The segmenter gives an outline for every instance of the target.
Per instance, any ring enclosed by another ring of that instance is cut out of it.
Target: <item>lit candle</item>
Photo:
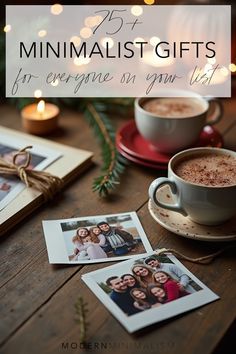
[[[34,103],[23,108],[21,112],[23,126],[26,131],[33,134],[40,135],[45,135],[50,133],[58,127],[58,122],[59,108],[55,105],[50,103],[46,103],[41,99],[38,104]]]

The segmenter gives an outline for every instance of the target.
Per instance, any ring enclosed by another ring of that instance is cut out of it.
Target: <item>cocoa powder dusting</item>
[[[210,153],[206,154],[197,155],[184,159],[179,162],[175,168],[175,172],[178,176],[187,181],[196,184],[207,186],[211,186],[215,187],[220,186],[230,186],[236,184],[236,160],[233,156],[229,155],[213,154]]]

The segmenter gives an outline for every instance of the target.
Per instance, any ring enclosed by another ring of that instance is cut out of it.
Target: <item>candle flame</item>
[[[44,113],[45,109],[45,104],[44,100],[40,100],[37,106],[37,112],[42,115]]]

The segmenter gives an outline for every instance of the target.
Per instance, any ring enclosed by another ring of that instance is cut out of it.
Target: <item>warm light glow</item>
[[[10,31],[11,29],[11,25],[9,24],[5,26],[3,30],[5,31],[3,32],[7,32],[6,33]]]
[[[214,65],[216,63],[216,59],[214,56],[213,58],[209,58],[207,59],[208,63]]]
[[[42,95],[42,91],[38,89],[39,90],[35,90],[34,95],[35,98],[40,98]]]
[[[37,112],[41,115],[44,113],[45,109],[45,104],[44,100],[40,100],[37,106]]]
[[[229,72],[227,68],[226,67],[222,67],[220,70],[220,72],[223,76],[227,77],[229,74]]]
[[[155,46],[161,41],[159,37],[154,36],[152,37],[151,37],[149,41],[152,46]]]
[[[42,37],[46,36],[47,32],[46,30],[40,30],[38,33],[39,38],[40,37]]]
[[[59,82],[59,81],[57,78],[56,80],[51,82],[51,85],[55,87],[58,86]]]
[[[74,63],[76,66],[80,66],[88,64],[91,60],[91,58],[87,57],[75,57],[73,63],[74,61]]]
[[[96,15],[98,16],[94,16],[94,26],[99,25],[103,19],[104,18],[100,15]]]
[[[236,72],[236,64],[232,63],[229,65],[229,70],[232,72]]]
[[[174,58],[172,57],[165,58],[161,58],[156,55],[154,50],[152,51],[148,51],[144,52],[143,58],[140,60],[144,63],[151,66],[156,67],[163,67],[171,65],[174,63]],[[161,52],[160,49],[159,52]]]
[[[70,42],[74,42],[73,43],[76,47],[80,45],[81,41],[81,38],[77,36],[73,36],[70,38]]]
[[[131,12],[134,16],[138,16],[142,15],[143,11],[142,7],[138,5],[134,5],[136,6],[132,6],[131,11]]]
[[[85,26],[88,27],[93,27],[94,26],[93,23],[93,18],[91,15],[90,17],[86,17],[84,21]]]
[[[133,42],[135,43],[134,44],[134,46],[138,48],[140,48],[140,44],[134,42],[137,42],[145,42],[145,41],[142,37],[139,37],[135,38]]]
[[[92,32],[91,28],[87,27],[85,27],[80,30],[80,35],[81,37],[86,39],[90,37],[91,37],[93,32]]]
[[[151,5],[155,3],[155,0],[144,0],[144,3],[148,5]]]
[[[95,16],[90,16],[85,18],[84,22],[85,26],[91,28],[99,24],[103,19],[103,17],[99,15]]]
[[[205,73],[207,77],[210,77],[212,75],[212,71],[213,67],[212,64],[207,63],[204,68],[204,75]]]
[[[103,47],[106,48],[108,44],[108,48],[112,48],[114,45],[114,40],[112,38],[108,37],[105,37],[101,39],[101,42],[100,42]]]
[[[63,6],[60,4],[55,4],[51,6],[51,13],[54,15],[59,15],[63,10]]]

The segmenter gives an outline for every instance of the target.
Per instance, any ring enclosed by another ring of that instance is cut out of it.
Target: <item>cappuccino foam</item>
[[[156,98],[150,99],[146,101],[142,104],[143,109],[160,117],[179,118],[189,117],[201,114],[206,110],[203,105],[198,99],[192,98],[175,98]]]
[[[174,170],[177,175],[186,181],[192,183],[206,186],[223,187],[234,185],[236,185],[236,158],[230,155],[214,154],[206,153],[184,158],[175,166]]]

